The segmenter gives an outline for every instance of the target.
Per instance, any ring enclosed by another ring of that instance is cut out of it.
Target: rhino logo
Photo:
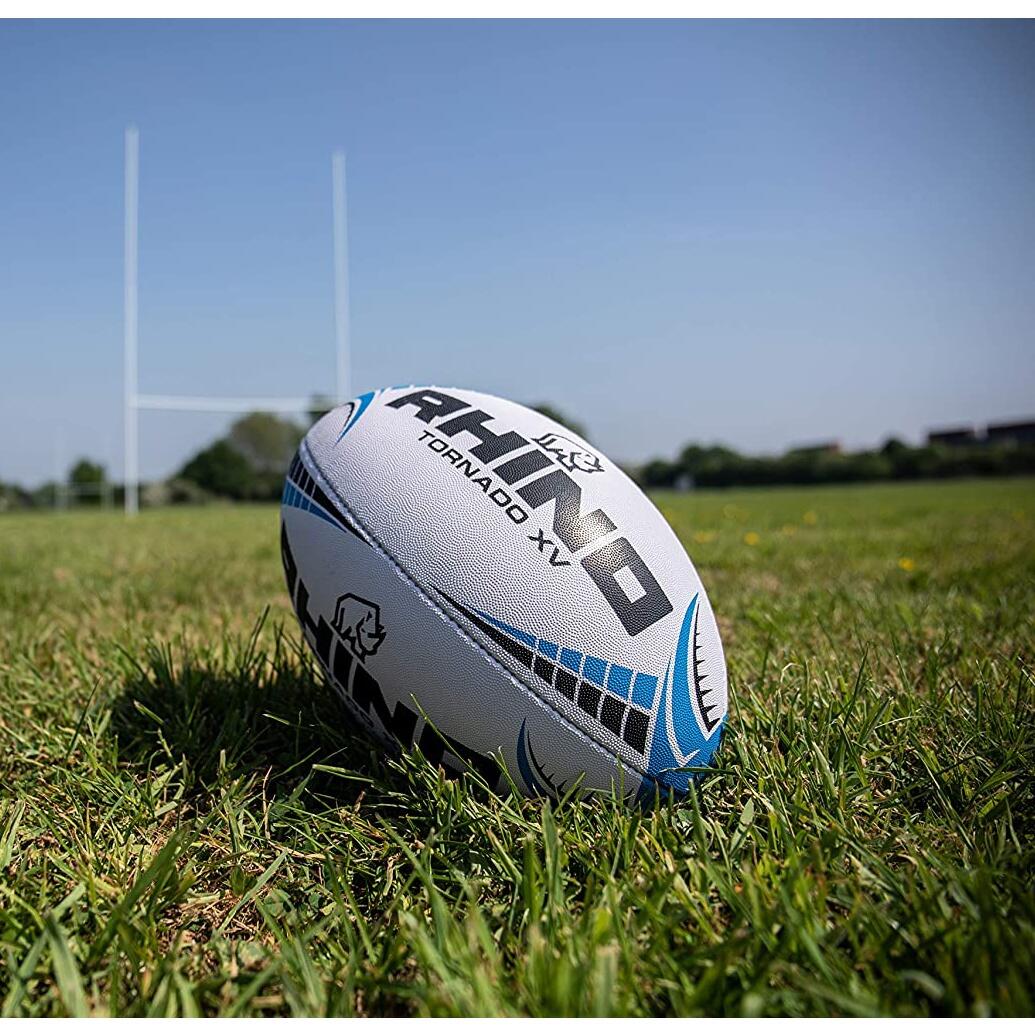
[[[345,594],[337,600],[332,625],[358,659],[363,660],[377,652],[385,639],[385,630],[380,621],[380,609],[377,604],[352,594]]]
[[[545,452],[553,456],[560,465],[571,472],[577,471],[588,474],[600,472],[604,470],[601,460],[595,455],[572,439],[548,431],[532,441],[541,446]]]

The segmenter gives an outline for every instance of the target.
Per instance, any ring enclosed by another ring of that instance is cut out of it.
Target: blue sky
[[[893,432],[917,439],[928,426],[1026,416],[1035,409],[1035,27],[1019,23],[577,23],[573,22],[147,23],[0,24],[0,479],[38,483],[79,453],[102,458],[121,474],[122,130],[132,120],[141,130],[140,375],[142,392],[229,395],[305,394],[334,388],[330,153],[339,144],[348,150],[354,389],[407,382],[470,386],[525,401],[549,400],[587,424],[594,441],[617,460],[672,453],[686,441],[719,441],[760,453],[826,437],[866,446]],[[229,423],[221,415],[143,414],[140,460],[145,477],[164,476]]]

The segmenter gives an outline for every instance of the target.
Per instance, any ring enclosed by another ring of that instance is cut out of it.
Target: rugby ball
[[[718,630],[704,588],[684,549],[660,513],[625,473],[580,437],[531,409],[497,397],[463,389],[412,386],[371,391],[323,416],[307,433],[289,469],[282,498],[281,552],[289,593],[307,642],[356,721],[373,734],[419,746],[425,757],[450,772],[474,770],[494,787],[506,787],[506,777],[531,796],[613,790],[632,800],[685,789],[717,748],[727,708],[726,670]]]

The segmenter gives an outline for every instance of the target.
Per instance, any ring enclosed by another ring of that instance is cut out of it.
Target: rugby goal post
[[[257,411],[287,413],[303,413],[311,403],[310,397],[225,397],[142,394],[139,390],[138,361],[139,137],[137,126],[128,126],[125,133],[124,196],[124,306],[123,312],[124,390],[124,504],[126,516],[133,517],[139,510],[139,414],[141,410],[236,413]],[[350,398],[349,300],[347,233],[346,174],[345,153],[338,149],[332,156],[332,217],[333,221],[336,403],[341,404]]]

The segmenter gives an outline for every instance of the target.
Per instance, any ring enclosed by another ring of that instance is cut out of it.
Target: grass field
[[[347,731],[347,718],[305,657],[281,580],[275,508],[177,509],[144,513],[134,525],[111,513],[0,515],[0,1009],[3,1014],[1018,1014],[1035,1010],[1035,626],[1035,482],[1012,481],[660,496],[658,501],[700,568],[722,628],[731,677],[731,714],[717,766],[690,801],[639,814],[608,800],[547,806],[444,780],[414,755],[389,760]]]

